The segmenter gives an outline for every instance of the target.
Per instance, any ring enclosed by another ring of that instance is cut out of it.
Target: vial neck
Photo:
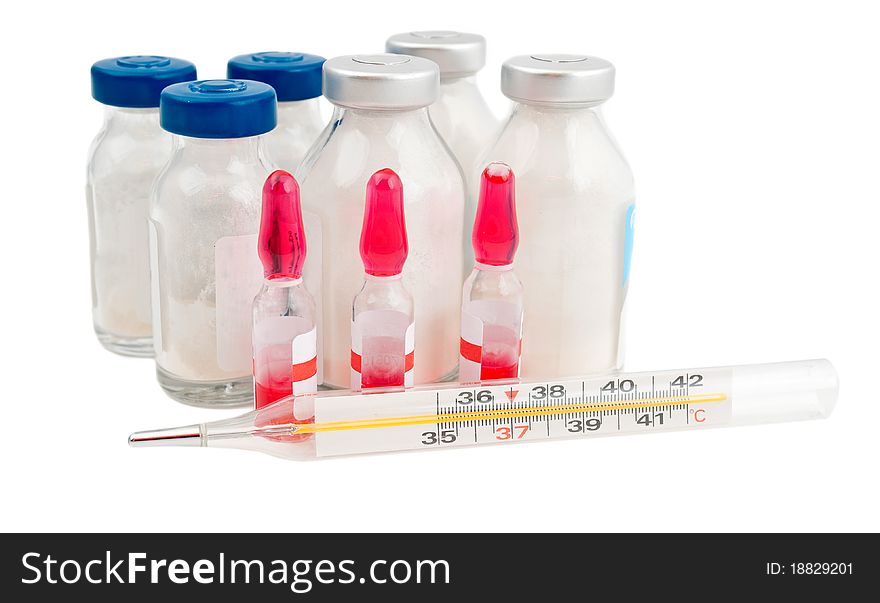
[[[427,107],[408,110],[369,110],[335,106],[334,108],[333,121],[340,127],[353,127],[367,130],[384,131],[402,126],[406,127],[431,128]]]
[[[441,90],[454,89],[458,91],[466,91],[470,90],[477,91],[477,87],[476,74],[470,74],[455,76],[444,76],[441,74],[440,84]]]
[[[543,137],[563,136],[572,128],[603,129],[605,128],[600,106],[563,107],[546,105],[533,105],[522,103],[516,103],[507,123],[512,126],[519,124],[539,124],[538,130]]]
[[[597,103],[589,105],[563,106],[555,105],[532,104],[517,102],[513,106],[512,117],[523,117],[548,121],[561,121],[574,118],[577,119],[581,118],[592,119],[601,117],[601,103]]]
[[[465,76],[450,78],[441,78],[440,87],[440,94],[438,99],[438,103],[456,103],[448,108],[451,111],[459,110],[458,103],[469,103],[476,104],[488,107],[479,89],[475,75],[467,75]]]
[[[323,121],[320,114],[320,107],[319,98],[315,98],[297,101],[286,101],[277,103],[277,118],[279,127],[284,127],[290,124],[311,120]]]
[[[151,134],[162,133],[159,123],[159,108],[127,108],[106,106],[104,113],[104,127],[109,130],[116,129],[124,129],[129,132],[141,132],[145,134]]]
[[[209,161],[213,159],[228,162],[232,157],[240,162],[261,162],[262,140],[259,136],[229,139],[206,139],[181,136],[175,136],[175,140],[178,150],[191,158]]]

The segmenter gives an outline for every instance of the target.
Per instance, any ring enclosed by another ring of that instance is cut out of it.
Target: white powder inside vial
[[[171,138],[158,127],[158,111],[132,110],[115,112],[96,141],[89,166],[89,184],[87,188],[92,246],[93,320],[98,330],[115,336],[137,338],[151,336],[150,284],[148,236],[148,218],[150,194],[153,182],[171,152]]]
[[[179,377],[192,380],[216,381],[243,376],[240,371],[226,372],[217,367],[216,329],[215,324],[216,313],[213,304],[196,301],[185,302],[174,299],[166,299],[162,312],[163,316],[163,350],[157,354],[157,362],[164,369]]]
[[[269,170],[255,158],[259,143],[253,139],[223,140],[188,140],[159,181],[150,219],[154,233],[154,344],[158,367],[180,379],[195,382],[228,381],[250,376],[252,369],[252,303],[264,280],[257,252],[257,234],[260,211],[260,190]]]
[[[151,333],[150,308],[150,292],[147,223],[149,193],[154,174],[140,174],[134,178],[109,180],[97,183],[92,194],[98,201],[98,211],[93,211],[94,253],[93,267],[94,307],[94,321],[99,330],[115,335],[129,337],[148,337]]]

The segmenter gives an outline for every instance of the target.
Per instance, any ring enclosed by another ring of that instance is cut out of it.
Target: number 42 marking
[[[529,430],[529,425],[516,425],[512,427],[506,426],[501,426],[496,428],[495,433],[496,440],[522,439]]]

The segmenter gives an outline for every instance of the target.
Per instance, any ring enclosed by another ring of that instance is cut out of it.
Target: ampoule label
[[[460,354],[459,381],[465,383],[478,382],[480,378],[483,336],[483,324],[481,319],[467,312],[462,312],[461,325]]]
[[[246,374],[251,370],[252,304],[263,283],[263,270],[256,252],[257,244],[257,234],[222,237],[215,244],[215,293],[217,364],[221,370]]]
[[[317,390],[316,328],[313,322],[301,316],[273,316],[262,319],[254,326],[253,349],[253,371],[255,382],[255,390],[256,408],[261,408],[291,394],[314,394]]]
[[[306,432],[315,434],[317,456],[327,456],[440,447],[586,437],[667,430],[700,429],[724,425],[730,421],[732,404],[731,369],[701,369],[692,373],[675,371],[610,375],[603,377],[542,382],[501,383],[488,385],[426,387],[408,391],[384,393],[376,397],[375,403],[365,404],[362,395],[343,395],[315,399],[315,421]]]
[[[522,306],[499,300],[481,300],[467,303],[462,312],[459,369],[459,381],[463,383],[515,378],[519,377],[522,345]],[[493,316],[493,322],[487,323],[480,316]]]
[[[317,389],[317,346],[316,327],[295,337],[292,341],[292,362],[291,370],[292,394],[297,395],[315,393]]]
[[[383,387],[412,387],[414,378],[414,364],[415,360],[414,345],[415,326],[407,314],[392,310],[374,310],[363,312],[356,316],[351,325],[352,340],[351,351],[351,387],[355,390]]]

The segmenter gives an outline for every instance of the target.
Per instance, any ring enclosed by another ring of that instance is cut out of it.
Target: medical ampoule
[[[416,338],[433,344],[420,350],[414,378],[416,384],[451,378],[457,370],[462,266],[462,236],[465,189],[457,163],[431,123],[427,108],[437,99],[440,78],[437,65],[419,57],[381,54],[335,57],[324,63],[324,96],[335,106],[330,128],[326,127],[296,174],[302,193],[304,219],[309,236],[310,252],[304,268],[305,283],[321,308],[319,326],[319,373],[326,387],[343,388],[350,385],[350,338],[351,300],[363,283],[363,266],[357,250],[364,213],[364,188],[375,171],[390,167],[407,185],[405,205],[410,254],[402,275],[419,311]]]
[[[400,177],[391,169],[381,169],[368,180],[360,246],[360,253],[365,273],[363,287],[354,299],[352,308],[351,385],[354,390],[382,387],[413,386],[415,324],[413,298],[404,286],[401,274],[408,255],[408,243],[404,212],[403,189]]]
[[[482,172],[480,193],[472,235],[472,242],[475,259],[473,271],[464,283],[462,299],[462,332],[460,346],[460,381],[464,383],[519,377],[523,314],[523,287],[513,268],[513,261],[519,242],[515,197],[515,177],[510,167],[502,163],[492,163]]]
[[[484,156],[484,162],[502,161],[511,166],[517,177],[518,215],[522,235],[516,270],[523,283],[526,312],[523,328],[522,374],[524,378],[565,376],[605,372],[623,366],[622,326],[632,258],[635,204],[632,172],[604,122],[600,106],[613,94],[615,69],[606,59],[582,55],[538,54],[515,57],[505,62],[502,69],[502,92],[514,101],[513,110],[493,147]]]
[[[262,212],[258,244],[258,253],[264,269],[264,284],[253,303],[253,366],[255,386],[255,407],[259,409],[287,396],[308,394],[317,392],[316,308],[313,298],[303,285],[302,268],[306,255],[306,241],[301,212],[298,185],[293,175],[278,169],[267,178],[262,194]]]
[[[227,77],[231,79],[246,79],[264,82],[272,86],[277,94],[277,127],[265,136],[265,145],[267,156],[273,164],[286,170],[293,171],[297,168],[325,125],[320,109],[320,101],[322,86],[322,67],[325,59],[320,56],[296,52],[261,52],[233,57],[227,64]]]
[[[261,207],[260,190],[272,169],[263,152],[262,135],[276,127],[275,92],[268,84],[246,80],[208,80],[172,85],[161,92],[161,126],[174,135],[175,151],[154,186],[150,212],[154,332],[158,381],[168,395],[181,402],[203,406],[251,405],[253,401],[252,353],[252,308],[254,298],[263,284],[263,271],[256,253]]]
[[[159,125],[159,106],[161,90],[170,84],[196,79],[196,68],[192,63],[180,59],[158,56],[126,56],[98,61],[91,68],[92,97],[105,106],[103,126],[90,148],[87,172],[87,199],[90,235],[93,325],[98,339],[108,350],[127,356],[148,357],[153,355],[148,224],[149,202],[152,185],[173,151],[172,136]]]

